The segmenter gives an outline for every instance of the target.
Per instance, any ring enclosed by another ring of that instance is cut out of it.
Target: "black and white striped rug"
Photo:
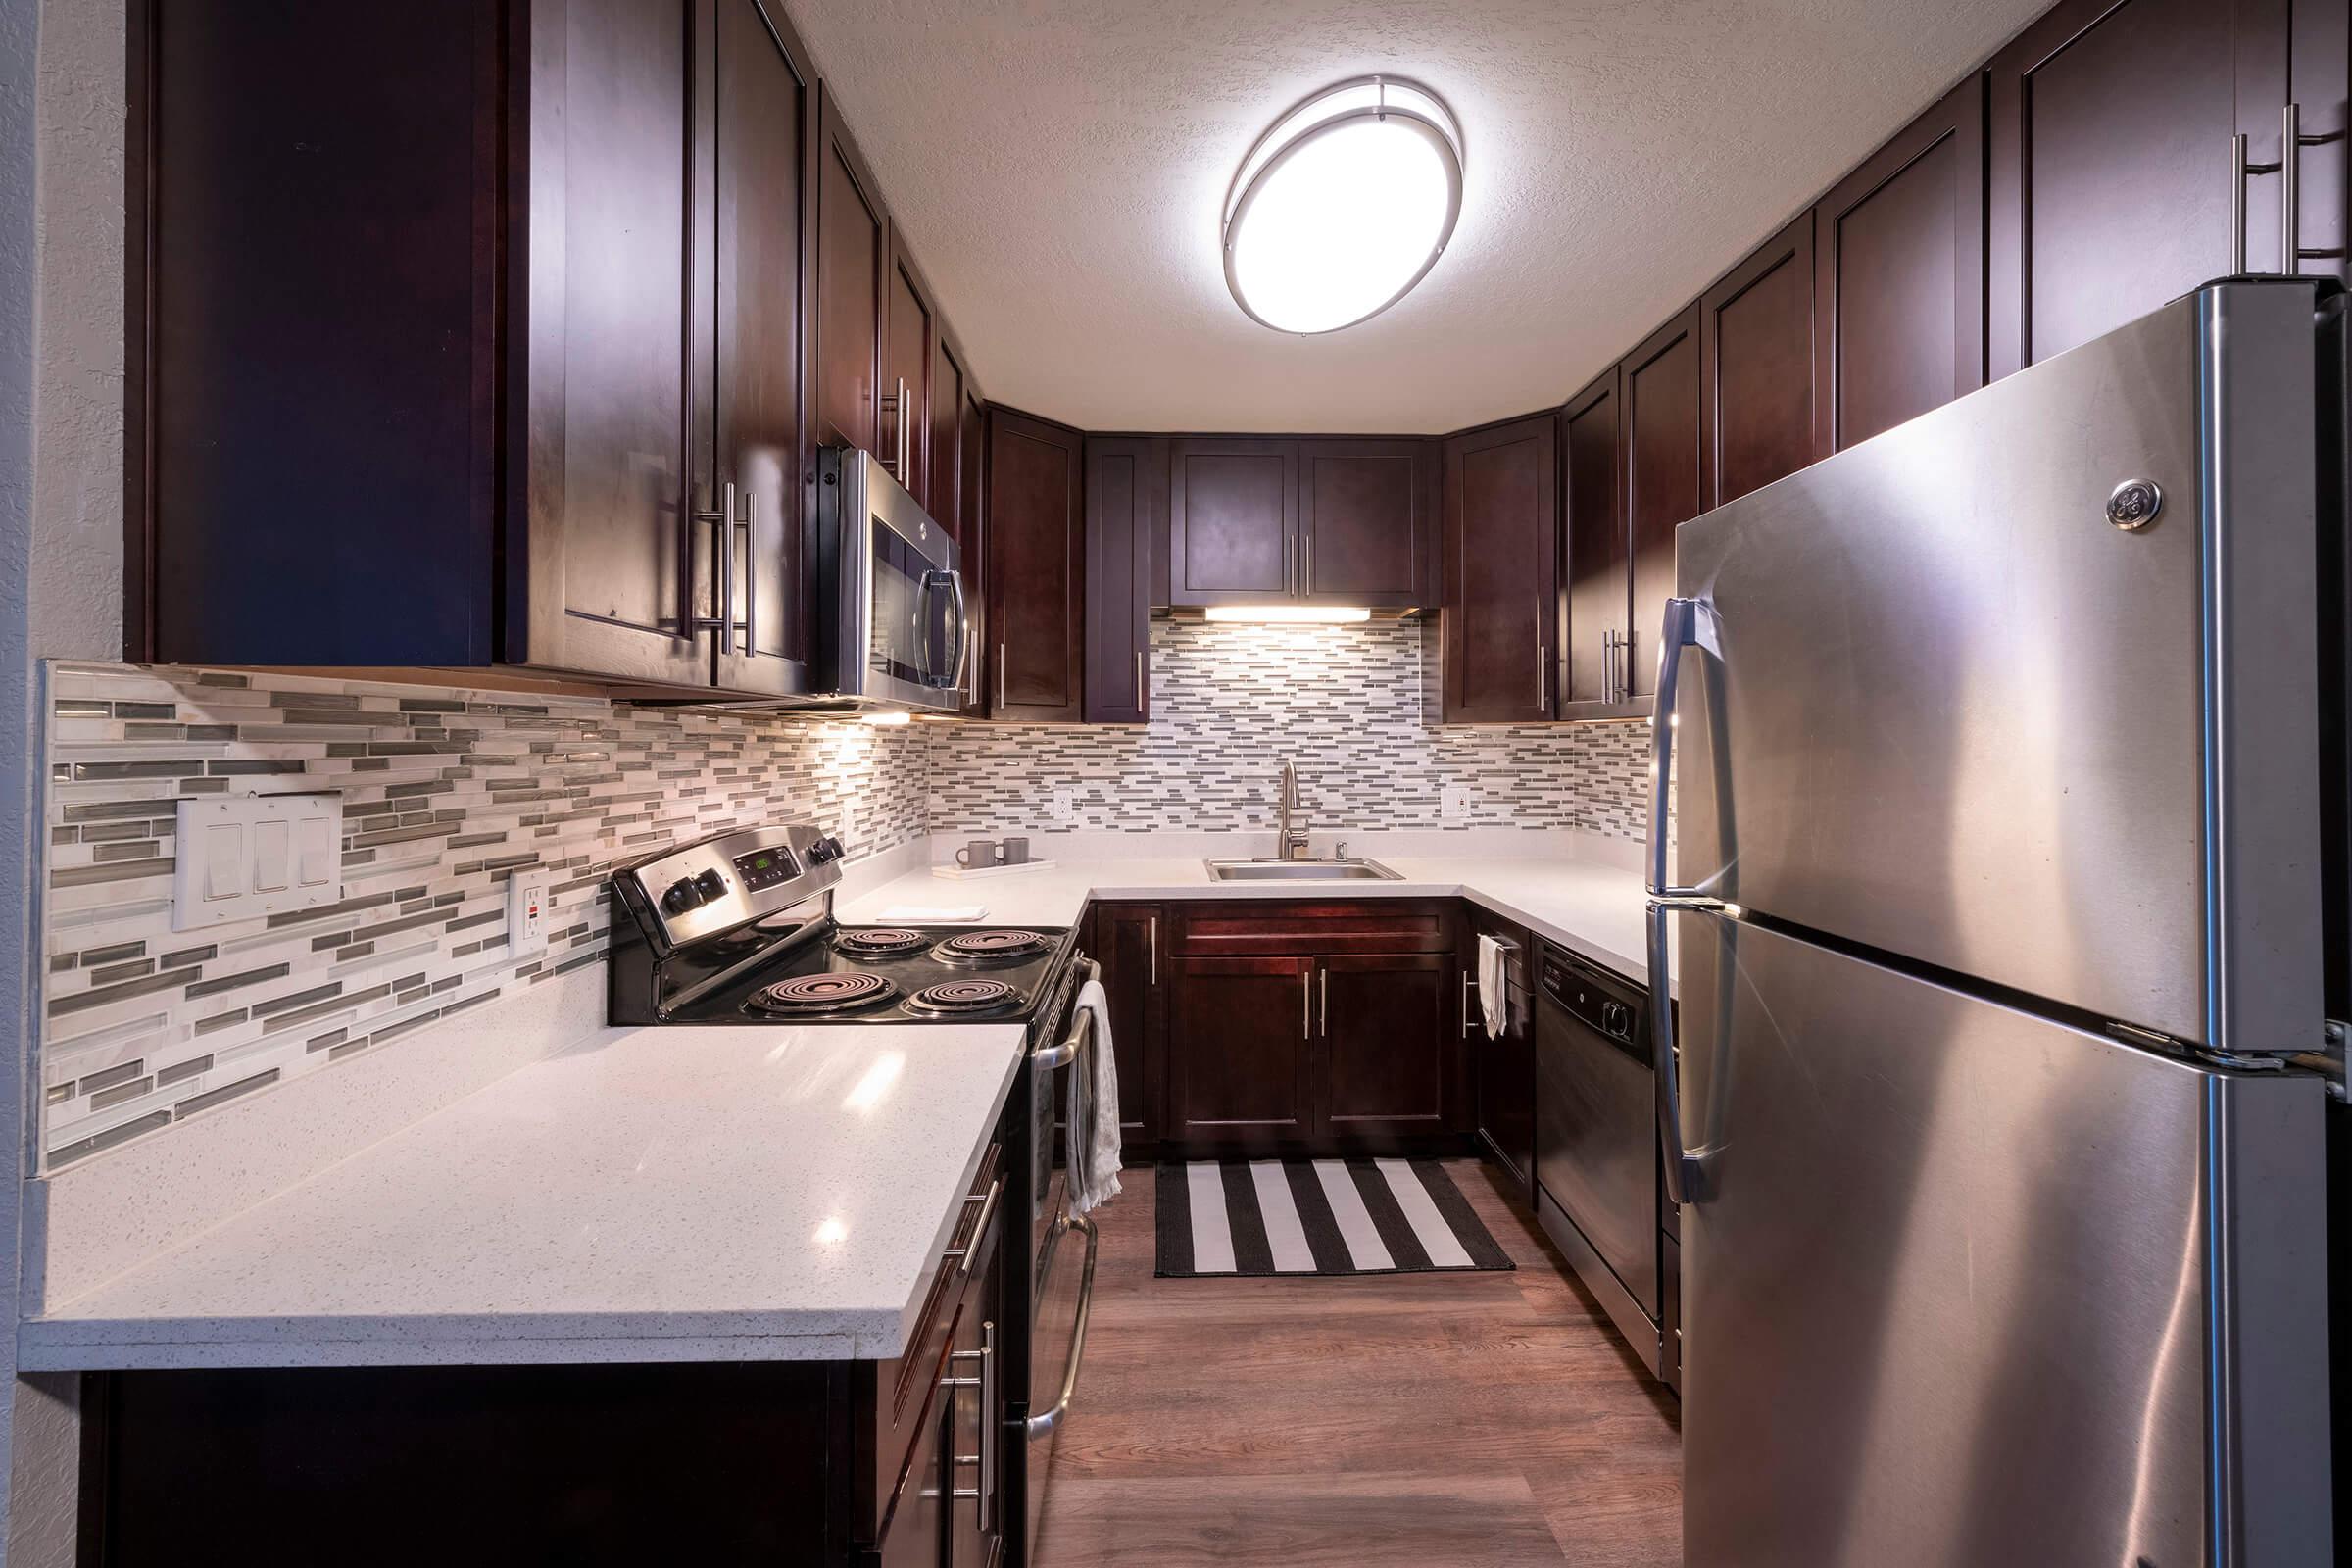
[[[1446,1270],[1508,1270],[1514,1267],[1438,1162],[1423,1158],[1232,1160],[1160,1164],[1155,1185],[1157,1277],[1379,1274]]]

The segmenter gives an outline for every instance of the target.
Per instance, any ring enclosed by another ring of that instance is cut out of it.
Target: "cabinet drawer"
[[[1222,956],[1370,953],[1445,953],[1454,948],[1455,915],[1447,903],[1396,900],[1341,903],[1272,901],[1178,906],[1173,921],[1172,952],[1185,956]]]

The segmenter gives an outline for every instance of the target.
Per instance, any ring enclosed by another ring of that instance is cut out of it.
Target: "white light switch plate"
[[[172,930],[196,929],[336,902],[341,898],[341,796],[332,792],[311,794],[238,795],[179,800],[175,833]]]
[[[520,957],[544,952],[548,946],[551,909],[549,881],[545,875],[517,875],[509,879],[507,927],[510,957]]]

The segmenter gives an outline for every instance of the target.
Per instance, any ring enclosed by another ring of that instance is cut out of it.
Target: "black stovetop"
[[[670,955],[662,989],[670,996],[757,956],[764,945],[778,951],[697,999],[669,1011],[665,1022],[702,1024],[979,1022],[1025,1022],[1040,1008],[1065,965],[1075,937],[1069,928],[1037,926],[841,926],[788,946],[778,946],[778,934],[756,925]]]

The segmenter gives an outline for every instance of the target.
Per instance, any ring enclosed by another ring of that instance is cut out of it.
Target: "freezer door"
[[[1695,1190],[1682,1216],[1686,1561],[1690,1568],[2079,1565],[2135,1568],[2323,1563],[2329,1555],[2322,1087],[2310,1077],[2213,1072],[1953,991],[1718,913],[1679,913],[1680,1136],[1695,1155]]]
[[[1707,604],[1718,653],[1683,652],[1676,726],[1677,880],[1799,925],[2173,1036],[2241,1051],[2314,1049],[2322,1005],[2318,642],[2315,621],[2315,291],[2284,280],[2216,285],[1683,525],[1677,534],[1679,594]]]

